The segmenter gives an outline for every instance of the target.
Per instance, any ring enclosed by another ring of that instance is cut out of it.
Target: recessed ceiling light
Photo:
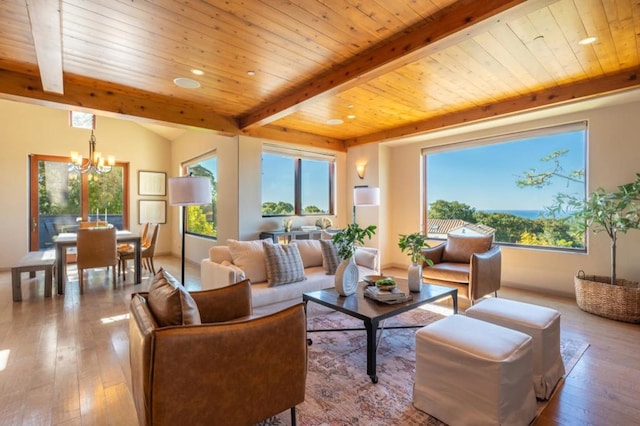
[[[247,70],[247,75],[252,76],[256,75],[255,74],[255,71],[251,70],[249,70],[248,72]]]
[[[341,119],[337,119],[333,118],[335,119],[328,119],[326,123],[330,125],[338,125],[343,124],[343,120]]]
[[[174,84],[180,87],[189,89],[193,89],[198,88],[201,86],[199,82],[195,80],[189,78],[179,77],[181,78],[176,78],[173,80]]]
[[[356,115],[352,114],[350,114],[346,117],[351,120],[352,120],[356,118]]]
[[[582,39],[578,43],[581,45],[586,45],[594,43],[596,40],[597,42],[597,37],[593,36]]]
[[[195,68],[190,70],[192,74],[200,76],[204,75],[204,71],[203,71],[199,69],[195,69]]]

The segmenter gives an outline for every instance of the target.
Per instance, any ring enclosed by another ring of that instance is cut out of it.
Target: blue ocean
[[[482,210],[483,212],[490,213],[504,213],[512,215],[529,219],[535,219],[544,217],[545,210]]]

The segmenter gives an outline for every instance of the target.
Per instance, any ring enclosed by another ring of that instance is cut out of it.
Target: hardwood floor
[[[40,272],[35,280],[23,275],[23,302],[12,302],[10,271],[0,272],[0,396],[0,425],[136,425],[137,421],[130,391],[130,376],[128,346],[128,303],[131,292],[146,291],[149,274],[144,270],[142,285],[131,284],[133,273],[127,274],[128,282],[113,289],[104,269],[91,272],[85,285],[85,292],[80,298],[76,271],[71,269],[65,295],[44,299],[43,278]],[[562,311],[562,334],[591,345],[537,421],[535,425],[619,425],[638,424],[640,417],[640,326],[608,320],[580,311],[572,299],[511,289],[500,290],[500,296],[552,307]],[[176,276],[180,277],[180,262],[177,258],[160,256],[155,258],[157,267],[163,266]],[[187,289],[199,290],[199,266],[187,265]]]

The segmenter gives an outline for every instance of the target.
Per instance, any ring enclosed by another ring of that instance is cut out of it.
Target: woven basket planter
[[[640,323],[640,283],[617,278],[617,285],[610,285],[610,277],[580,274],[574,278],[576,297],[576,301],[580,309],[593,314],[616,320],[634,323]]]

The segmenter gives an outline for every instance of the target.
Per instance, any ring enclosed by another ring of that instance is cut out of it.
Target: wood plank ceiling
[[[116,113],[148,120],[210,129],[227,134],[245,134],[341,150],[349,146],[395,139],[440,128],[592,96],[635,88],[640,84],[640,2],[636,0],[406,0],[333,0],[3,0],[0,5],[0,96],[32,102]],[[195,78],[202,86],[187,90],[172,83],[177,77]],[[586,37],[597,37],[593,44],[579,44]],[[191,69],[203,70],[203,76],[192,75]],[[327,123],[332,119],[344,122],[335,126]]]

